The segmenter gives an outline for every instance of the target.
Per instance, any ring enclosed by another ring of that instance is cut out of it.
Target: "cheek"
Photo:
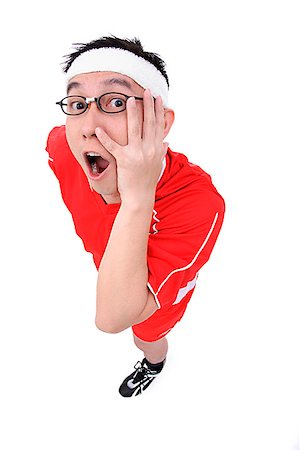
[[[126,114],[122,120],[112,121],[108,123],[106,123],[106,126],[103,126],[104,131],[107,133],[110,138],[120,145],[124,146],[127,145],[128,141],[127,126],[127,121]]]
[[[127,117],[126,112],[122,118],[118,117],[119,120],[115,121],[112,121],[103,128],[112,139],[119,144],[124,146],[128,144],[128,132]],[[143,107],[137,102],[137,119],[139,123],[141,131],[141,137],[143,132]]]
[[[109,133],[112,138],[116,142],[120,145],[124,146],[128,144],[127,131],[127,123],[123,123],[118,126],[119,127],[114,127],[114,129]]]
[[[78,146],[79,142],[78,135],[78,127],[75,127],[71,124],[66,121],[66,136],[67,142],[70,148],[72,153],[77,160],[79,163],[80,161],[80,157],[79,159],[80,152]]]
[[[79,128],[72,120],[68,120],[67,118],[65,127],[66,131],[66,135],[67,141],[72,151],[72,152],[76,151],[76,143],[79,144]]]
[[[74,134],[75,130],[74,128],[68,119],[67,118],[65,127],[66,133],[66,134],[67,141],[71,149],[72,149],[73,140],[75,143],[75,138]]]

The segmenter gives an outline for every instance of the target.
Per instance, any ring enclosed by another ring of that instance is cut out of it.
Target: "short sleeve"
[[[50,167],[58,179],[57,166],[57,154],[62,155],[61,148],[68,146],[67,145],[65,134],[65,126],[59,126],[53,128],[50,132],[47,139],[46,150],[48,154],[48,163]]]
[[[198,274],[202,266],[208,261],[220,231],[223,221],[225,208],[224,201],[219,194],[212,191],[196,193],[187,198],[183,196],[175,205],[173,211],[160,220],[158,212],[157,217],[156,232],[150,234],[148,244],[148,288],[152,293],[159,308],[175,305],[191,295],[195,287]]]

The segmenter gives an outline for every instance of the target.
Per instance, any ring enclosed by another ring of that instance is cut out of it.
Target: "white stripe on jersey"
[[[187,285],[180,289],[179,290],[176,299],[173,303],[172,305],[178,304],[186,295],[189,291],[190,291],[195,287],[196,283],[199,273],[197,273],[194,279],[188,282]]]

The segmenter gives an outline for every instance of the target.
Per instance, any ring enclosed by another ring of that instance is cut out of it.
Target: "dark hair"
[[[73,44],[76,51],[70,54],[64,56],[65,60],[62,65],[64,65],[63,70],[66,74],[69,69],[76,58],[81,54],[85,52],[93,49],[110,47],[123,49],[131,52],[138,56],[143,58],[148,61],[152,64],[159,70],[166,80],[169,87],[169,82],[167,74],[165,68],[165,63],[158,54],[149,52],[145,52],[141,43],[138,38],[128,39],[121,39],[114,36],[105,36],[85,44],[83,43],[79,43]]]

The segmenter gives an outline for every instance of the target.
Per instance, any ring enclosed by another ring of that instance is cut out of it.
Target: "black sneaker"
[[[121,385],[119,389],[119,393],[124,397],[128,397],[135,396],[142,394],[145,389],[149,386],[161,371],[163,369],[157,370],[152,370],[148,367],[147,362],[145,357],[142,362],[138,361],[133,368],[137,369],[125,379]],[[163,360],[163,367],[164,365],[166,360]]]

